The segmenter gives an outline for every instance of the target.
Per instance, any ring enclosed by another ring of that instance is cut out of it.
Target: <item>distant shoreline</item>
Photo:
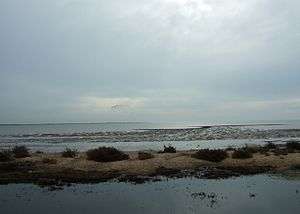
[[[189,129],[204,128],[221,127],[240,127],[257,126],[273,126],[286,125],[288,124],[280,123],[265,123],[259,124],[261,123],[248,124],[244,123],[246,124],[225,124],[207,125],[194,125],[192,126],[190,125],[186,127],[179,128],[173,127],[175,128],[157,128],[139,129],[136,130],[165,130],[182,129]]]

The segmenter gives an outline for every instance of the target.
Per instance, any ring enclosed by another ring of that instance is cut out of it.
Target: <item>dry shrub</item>
[[[11,161],[13,160],[13,156],[12,151],[8,150],[3,150],[1,151],[0,152],[0,162],[6,162]]]
[[[264,147],[267,149],[276,149],[277,147],[274,143],[268,142]]]
[[[43,158],[42,162],[46,164],[57,164],[57,160],[56,159],[48,158]]]
[[[73,158],[77,156],[78,152],[76,149],[73,149],[73,150],[69,148],[66,148],[62,153],[62,157],[69,158]]]
[[[100,147],[96,149],[92,149],[86,152],[88,161],[89,160],[92,160],[98,162],[109,162],[125,160],[129,159],[129,155],[125,154],[124,152],[120,151],[115,148],[111,147]]]
[[[250,151],[246,148],[243,148],[235,150],[232,154],[232,158],[235,159],[245,159],[252,158],[253,156],[252,152]]]
[[[220,162],[227,158],[228,156],[227,152],[224,150],[219,149],[215,150],[203,149],[202,150],[198,150],[195,154],[192,154],[192,157],[195,158],[212,162]]]
[[[138,152],[138,158],[139,160],[143,160],[150,159],[154,157],[153,154],[145,152]]]
[[[288,155],[288,150],[286,149],[278,149],[274,150],[274,155],[277,156],[284,155]]]
[[[176,148],[172,146],[171,145],[167,146],[164,145],[164,150],[158,152],[161,153],[176,153]]]
[[[288,150],[300,150],[300,143],[295,141],[291,141],[291,142],[286,143],[286,146]]]
[[[23,145],[21,146],[15,146],[12,151],[14,155],[15,158],[21,158],[30,157],[29,149],[25,146]]]

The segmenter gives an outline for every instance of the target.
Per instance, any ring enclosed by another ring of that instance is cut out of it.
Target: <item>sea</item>
[[[249,140],[212,140],[190,141],[158,141],[152,142],[140,140],[132,142],[124,142],[120,140],[116,142],[100,142],[92,136],[100,132],[110,133],[141,131],[155,129],[186,129],[198,127],[231,125],[245,129],[260,129],[264,130],[271,129],[300,129],[300,120],[283,120],[279,121],[259,121],[239,123],[163,123],[131,122],[117,122],[95,123],[54,123],[32,124],[0,124],[0,149],[9,149],[17,145],[24,145],[33,151],[54,152],[60,152],[66,148],[76,149],[79,151],[84,151],[101,146],[105,146],[114,147],[126,151],[153,150],[158,150],[162,149],[164,145],[170,145],[174,146],[179,150],[183,150],[209,148],[225,148],[229,146],[240,147],[246,144],[260,144],[265,142],[261,139]]]

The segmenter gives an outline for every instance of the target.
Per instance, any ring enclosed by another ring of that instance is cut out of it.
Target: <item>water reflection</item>
[[[135,185],[127,183],[116,183],[110,182],[95,184],[80,184],[67,187],[60,191],[54,191],[50,192],[46,190],[30,184],[15,184],[0,186],[0,205],[1,213],[75,213],[181,213],[252,213],[256,212],[263,213],[296,213],[300,207],[300,184],[299,180],[288,180],[283,177],[263,175],[256,175],[231,179],[219,180],[211,180],[187,178],[181,179],[172,179],[160,182],[148,183],[141,185]]]

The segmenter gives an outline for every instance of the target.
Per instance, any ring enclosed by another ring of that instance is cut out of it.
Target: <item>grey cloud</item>
[[[207,0],[154,0],[104,1],[88,0],[84,1],[34,0],[23,1],[17,0],[2,0],[0,4],[0,25],[1,29],[0,40],[0,122],[24,122],[71,121],[138,120],[150,121],[213,120],[247,119],[269,117],[281,119],[300,116],[293,104],[284,100],[298,100],[300,87],[299,59],[300,51],[300,3],[296,1],[265,1],[253,0],[245,1],[231,0],[227,1]],[[107,108],[92,110],[88,108],[78,110],[73,106],[81,106],[83,97],[93,97],[97,100],[106,100],[143,99],[143,106],[139,105],[117,112],[112,112],[110,107],[128,104],[114,103]],[[271,109],[269,113],[265,109],[255,108],[248,109],[244,106],[261,105],[260,101],[277,105],[282,101],[285,107]],[[223,111],[214,107],[232,106]]]

